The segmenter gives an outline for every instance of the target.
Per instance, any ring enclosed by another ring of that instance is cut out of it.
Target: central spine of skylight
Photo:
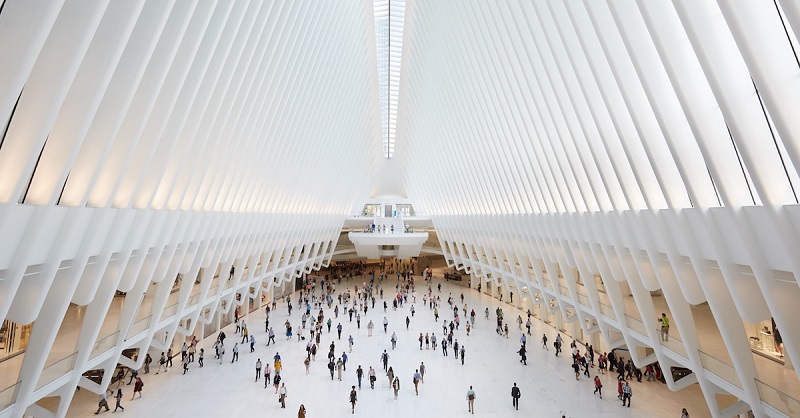
[[[394,151],[395,131],[397,113],[404,20],[405,0],[374,0],[374,11],[378,75],[380,99],[382,131],[382,136],[384,155],[387,159],[392,157]]]

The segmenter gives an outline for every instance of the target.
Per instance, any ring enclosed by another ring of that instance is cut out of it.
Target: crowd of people
[[[436,324],[429,332],[419,332],[416,338],[418,351],[440,350],[443,357],[452,357],[463,366],[466,362],[466,341],[477,322],[476,307],[467,305],[463,292],[456,296],[449,292],[443,303],[442,283],[434,286],[429,268],[423,269],[423,282],[416,282],[412,263],[380,264],[381,274],[376,275],[374,270],[364,277],[366,265],[358,262],[335,264],[325,277],[307,277],[299,292],[280,301],[289,315],[282,325],[286,343],[294,341],[306,347],[302,370],[309,375],[323,346],[327,346],[326,365],[331,381],[340,382],[345,380],[352,355],[360,364],[349,372],[354,374],[357,384],[351,384],[348,397],[351,413],[355,413],[364,376],[368,380],[370,389],[374,390],[378,379],[377,367],[361,365],[375,359],[381,362],[386,384],[395,399],[400,396],[401,376],[411,376],[414,392],[418,396],[427,371],[424,360],[417,366],[396,370],[391,360],[400,339],[397,333],[404,326],[407,331],[420,307],[428,311],[421,321],[428,321],[425,326]],[[218,364],[239,362],[240,345],[247,344],[254,355],[255,382],[264,381],[264,388],[273,388],[282,409],[286,407],[287,383],[283,378],[284,365],[280,353],[276,351],[271,361],[262,361],[263,348],[287,344],[276,342],[270,319],[277,313],[279,301],[274,300],[264,307],[265,321],[265,344],[257,348],[256,333],[240,315],[238,308],[234,311],[234,334],[230,357],[226,359],[226,334],[223,328],[211,346]],[[596,354],[591,344],[585,346],[582,353],[576,341],[571,341],[570,346],[572,357],[571,366],[577,381],[583,376],[589,378],[595,394],[602,398],[603,376],[617,372],[618,399],[629,408],[633,392],[630,382],[635,378],[639,383],[645,375],[648,381],[661,380],[661,370],[657,364],[647,365],[643,371],[614,351]],[[378,359],[365,358],[354,348],[357,342],[354,335],[366,321],[367,338],[372,338],[376,320],[382,326],[388,343]],[[196,360],[202,369],[205,352],[193,336],[190,341],[182,343],[180,364],[185,375]],[[532,316],[528,310],[526,320],[519,314],[514,321],[520,334],[519,363],[527,366],[528,340],[531,336]],[[509,339],[511,331],[503,308],[497,306],[491,319],[490,307],[483,307],[484,319],[491,325],[494,318],[495,331],[499,338]],[[160,356],[156,374],[172,369],[173,353],[170,349]],[[122,409],[122,392],[119,387],[117,393],[111,392],[102,396],[97,412],[108,410],[107,395],[114,395],[118,409]],[[404,324],[390,323],[386,315],[391,306],[393,313],[400,309],[406,311]],[[511,387],[512,407],[518,410],[522,391],[515,381]],[[475,412],[476,391],[471,385],[466,394],[469,413]],[[144,384],[137,372],[129,384],[135,381],[134,394],[140,397]],[[559,332],[552,343],[557,357],[562,351],[563,338]],[[542,349],[549,350],[548,337],[545,333],[541,339]],[[148,353],[144,365],[144,374],[148,373],[152,359]],[[305,417],[306,407],[300,404],[298,417]],[[357,273],[359,283],[351,281]],[[296,306],[301,310],[292,317]],[[286,346],[291,351],[297,346]],[[592,369],[597,370],[592,380]]]

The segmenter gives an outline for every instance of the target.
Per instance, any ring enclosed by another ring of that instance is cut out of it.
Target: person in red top
[[[594,379],[595,388],[594,393],[599,393],[600,399],[602,399],[602,383],[598,376],[596,375]]]

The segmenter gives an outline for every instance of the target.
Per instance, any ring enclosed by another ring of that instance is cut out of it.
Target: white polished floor
[[[422,305],[423,282],[418,278],[416,313],[407,331],[404,322],[411,305],[384,314],[380,298],[362,319],[361,330],[343,314],[334,320],[332,332],[323,334],[320,351],[307,376],[304,371],[305,342],[283,338],[282,325],[287,317],[286,303],[281,301],[269,320],[276,333],[277,345],[266,346],[263,309],[251,315],[246,319],[257,340],[255,353],[249,353],[249,345],[242,346],[239,362],[231,364],[231,347],[237,339],[232,326],[226,327],[226,361],[222,364],[213,359],[212,337],[199,343],[207,352],[204,369],[193,363],[185,376],[181,375],[179,356],[175,358],[175,368],[166,373],[142,375],[145,385],[142,398],[130,401],[133,386],[123,385],[125,417],[213,417],[296,416],[300,404],[305,404],[308,418],[351,416],[348,396],[351,386],[356,384],[355,370],[360,364],[366,372],[371,365],[379,373],[376,388],[371,391],[367,378],[363,381],[355,414],[363,416],[408,417],[439,417],[448,414],[467,415],[466,391],[471,384],[476,392],[475,415],[483,417],[509,417],[513,416],[560,417],[562,412],[569,417],[680,417],[681,407],[687,407],[693,418],[710,416],[697,384],[676,394],[658,382],[631,382],[634,394],[631,408],[622,407],[616,396],[615,374],[602,376],[605,396],[602,400],[592,393],[594,384],[586,376],[576,381],[570,367],[569,351],[557,359],[553,354],[552,343],[556,331],[552,328],[534,319],[533,335],[528,342],[528,366],[520,365],[518,354],[520,332],[515,325],[508,340],[494,333],[494,307],[502,306],[511,324],[521,312],[486,295],[481,295],[461,284],[443,283],[439,323],[435,323],[432,311]],[[445,358],[440,350],[419,350],[419,332],[437,333],[439,341],[442,334],[441,319],[452,319],[452,307],[448,313],[447,296],[451,291],[461,309],[459,297],[463,291],[468,307],[478,313],[475,330],[467,337],[463,323],[455,338],[466,347],[465,366],[451,355]],[[287,410],[281,410],[273,386],[265,389],[262,381],[254,383],[256,358],[271,363],[276,352],[280,352],[285,367],[281,374],[288,390]],[[336,325],[339,321],[344,327],[342,341],[335,340],[337,356],[347,349],[347,336],[353,334],[355,343],[343,381],[331,381],[326,365],[326,356],[330,342],[336,338]],[[69,417],[90,417],[96,409],[98,396],[83,389],[77,393],[69,410]],[[400,396],[394,400],[380,362],[380,354],[385,348],[390,354],[390,364],[401,379]],[[414,393],[412,375],[421,362],[426,364],[427,372],[418,397]],[[513,411],[509,389],[515,381],[522,391],[519,411]],[[384,297],[390,298],[396,281],[384,282]],[[301,312],[295,308],[290,319],[295,329],[299,326]],[[548,334],[550,350],[545,351],[539,342],[543,332]],[[397,350],[391,351],[390,335],[394,330],[399,338]],[[375,323],[375,334],[368,338],[366,324],[371,318]],[[389,319],[389,334],[382,333],[383,315]],[[487,305],[492,313],[489,320],[484,319],[483,310]],[[339,285],[338,290],[356,285],[356,280]],[[325,309],[326,319],[333,316],[332,310]]]

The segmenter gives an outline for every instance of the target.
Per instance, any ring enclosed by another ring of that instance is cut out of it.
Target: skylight
[[[378,74],[381,116],[382,136],[384,155],[387,159],[393,157],[395,137],[395,131],[399,90],[400,68],[402,49],[405,4],[405,0],[374,0],[374,7]]]

